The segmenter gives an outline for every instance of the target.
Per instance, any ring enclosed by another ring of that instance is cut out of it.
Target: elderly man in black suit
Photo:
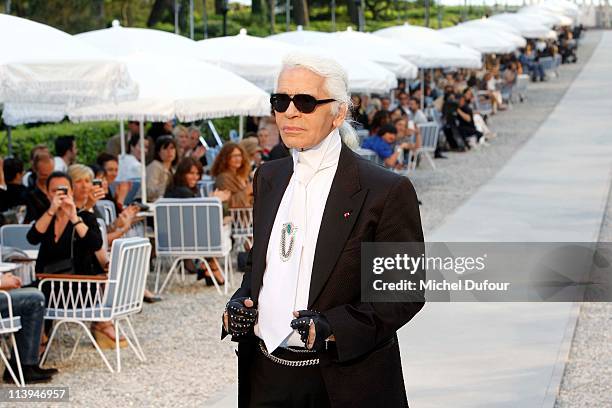
[[[311,55],[294,54],[286,58],[271,102],[283,141],[291,150],[291,156],[263,164],[256,172],[254,182],[254,245],[249,255],[249,267],[239,288],[229,301],[223,314],[223,338],[229,333],[238,344],[239,407],[408,407],[396,332],[423,308],[424,302],[361,302],[360,258],[362,242],[424,242],[416,193],[409,180],[359,157],[348,147],[355,144],[355,134],[346,119],[351,103],[346,73],[335,61]]]

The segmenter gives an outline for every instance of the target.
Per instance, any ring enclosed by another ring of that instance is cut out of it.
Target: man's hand
[[[22,284],[21,279],[11,273],[3,273],[0,279],[0,289],[3,290],[10,290],[20,288]]]
[[[299,311],[294,311],[293,314],[296,319],[292,320],[291,325],[293,329],[297,330],[300,335],[302,340],[307,348],[312,350],[319,351],[325,349],[325,341],[332,338],[332,333],[330,324],[325,316],[318,312],[309,310],[301,310]]]
[[[257,319],[257,310],[254,303],[250,298],[244,297],[240,297],[229,301],[226,306],[223,316],[224,329],[233,336],[240,337],[251,333]]]

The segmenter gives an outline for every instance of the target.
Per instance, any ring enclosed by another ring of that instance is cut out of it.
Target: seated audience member
[[[164,197],[169,198],[193,198],[201,196],[197,185],[203,174],[203,169],[201,163],[196,159],[192,157],[185,157],[179,161],[175,173],[174,173],[172,185],[166,190]]]
[[[206,153],[207,149],[200,141],[201,132],[200,129],[194,126],[188,127],[188,130],[189,150],[185,151],[183,157],[192,157],[200,161],[203,167],[206,167],[208,163],[207,162]]]
[[[121,153],[121,141],[120,134],[116,134],[109,139],[106,146],[105,152],[111,155],[118,157]],[[129,141],[133,135],[139,135],[139,121],[128,121],[127,126],[127,130],[124,134],[124,141],[126,149],[126,154],[128,147]]]
[[[351,97],[352,102],[351,115],[354,121],[360,124],[363,129],[369,129],[369,123],[368,118],[365,107],[362,104],[362,97],[357,94],[353,94]]]
[[[33,166],[33,171],[36,175],[36,183],[33,189],[27,193],[25,197],[26,207],[26,216],[24,222],[27,224],[40,218],[49,207],[50,203],[48,198],[47,185],[47,180],[54,168],[54,164],[52,156],[45,152],[41,152],[34,157]]]
[[[173,176],[173,169],[178,161],[176,143],[171,136],[161,136],[156,140],[155,147],[154,160],[146,167],[147,197],[148,202],[154,202],[159,198],[164,196],[166,190],[170,184]]]
[[[386,167],[393,168],[399,168],[403,166],[398,160],[404,149],[409,149],[410,145],[407,143],[403,143],[399,144],[397,149],[394,149],[397,135],[397,129],[392,125],[385,125],[379,129],[378,134],[365,139],[362,144],[362,148],[368,149],[375,152],[383,162]]]
[[[141,144],[139,135],[135,134],[130,138],[129,145],[129,153],[119,158],[117,181],[128,181],[131,179],[139,179],[141,176]],[[144,139],[144,155],[146,156],[148,150],[149,140],[148,139]]]
[[[35,267],[36,274],[74,273],[80,275],[96,275],[105,274],[98,260],[96,254],[102,247],[103,242],[100,230],[94,214],[88,210],[78,210],[73,197],[73,187],[72,180],[68,174],[61,172],[54,172],[47,178],[47,189],[50,201],[50,206],[29,230],[27,238],[32,245],[40,245],[38,256]],[[115,333],[112,323],[92,323],[92,333],[101,348],[115,348]],[[85,197],[81,198],[84,207],[90,198],[83,193],[85,183],[80,183],[80,193]],[[50,295],[50,286],[44,286],[43,291],[48,300]],[[126,347],[127,343],[125,339],[120,339],[120,347]],[[77,291],[79,286],[73,285],[72,292]],[[72,307],[78,307],[78,305],[68,305]]]
[[[415,97],[409,99],[408,107],[409,105],[408,114],[409,120],[413,122],[416,125],[427,123],[428,121],[426,116],[420,108],[420,101]]]
[[[104,171],[104,179],[106,182],[102,184],[105,191],[104,200],[114,201],[115,205],[116,213],[120,213],[123,209],[126,197],[131,189],[132,183],[128,181],[116,182],[119,166],[117,157],[104,152],[98,155],[96,162]],[[114,190],[110,188],[114,185]]]
[[[33,171],[34,163],[34,159],[37,154],[41,153],[45,153],[50,154],[48,146],[44,144],[38,144],[31,149],[30,154],[30,168],[25,174],[21,183],[29,190],[33,189],[36,183],[36,176]]]
[[[253,194],[252,185],[249,178],[251,167],[247,153],[237,144],[233,143],[226,143],[222,148],[215,160],[211,169],[211,174],[215,179],[216,188],[222,190],[229,190],[231,193],[229,200],[229,208],[237,208],[252,207]]]
[[[172,187],[166,191],[165,198],[195,198],[200,196],[197,185],[197,183],[201,178],[203,171],[201,163],[193,157],[184,157],[179,163],[174,175]],[[205,279],[208,286],[213,285],[212,279],[208,275],[208,271],[200,266],[196,271],[193,261],[189,261],[185,263],[185,267],[192,272],[197,272],[197,280]],[[224,284],[224,279],[216,260],[212,258],[207,260],[216,279],[219,284]],[[226,201],[229,195],[228,192],[223,192],[216,190],[212,195],[219,197],[222,201]]]
[[[21,205],[25,205],[26,201],[25,200],[26,188],[22,183],[22,179],[24,170],[22,161],[15,158],[9,158],[2,160],[0,157],[0,212],[8,210]]]
[[[458,102],[458,106],[456,110],[457,115],[456,118],[459,132],[461,136],[470,147],[474,147],[483,135],[482,133],[477,130],[474,124],[473,114],[471,109],[468,104],[465,96],[461,95]]]
[[[385,112],[390,112],[391,110],[391,101],[389,97],[382,97],[381,100],[381,110]]]
[[[394,125],[397,130],[396,143],[405,145],[407,150],[411,150],[414,154],[422,145],[421,137],[420,133],[412,121],[408,121],[407,119],[402,117],[398,119],[394,122]]]
[[[269,160],[270,153],[275,146],[274,141],[270,134],[269,128],[263,128],[258,130],[257,135],[258,141],[262,151],[261,150],[262,159],[264,162]]]
[[[60,136],[55,141],[55,149],[56,155],[54,158],[54,171],[59,171],[66,172],[69,166],[75,163],[78,150],[77,151],[76,141],[74,136]]]
[[[188,129],[184,125],[179,125],[174,128],[173,132],[173,136],[175,140],[177,149],[177,155],[179,160],[185,157],[186,153],[190,150],[191,146]]]
[[[154,144],[156,143],[158,138],[165,136],[173,136],[173,125],[172,121],[167,121],[165,122],[153,122],[147,131],[147,136],[151,138]]]
[[[374,114],[372,121],[371,120],[370,133],[372,135],[377,135],[380,128],[387,125],[391,123],[390,115],[388,111],[380,110]]]
[[[398,94],[398,100],[399,102],[398,107],[402,110],[405,115],[408,115],[409,105],[409,96],[406,92],[402,91]]]
[[[393,109],[390,113],[389,117],[390,119],[390,123],[392,123],[396,120],[404,116],[405,115],[404,111],[400,108],[399,107],[395,109]]]
[[[262,162],[261,148],[259,145],[258,139],[255,137],[247,137],[241,140],[239,144],[247,154],[249,165],[250,163],[251,170],[255,170]]]
[[[59,370],[53,368],[43,369],[39,367],[39,350],[44,320],[45,298],[42,292],[35,288],[22,288],[21,279],[11,273],[2,273],[0,277],[0,290],[7,291],[11,298],[13,316],[20,316],[21,324],[21,329],[15,333],[15,338],[24,380],[27,385],[37,383],[48,382]],[[0,313],[4,319],[8,316],[8,297],[0,293]],[[11,356],[9,363],[16,377],[19,378],[15,356]],[[9,369],[4,369],[3,380],[5,385],[13,382]]]

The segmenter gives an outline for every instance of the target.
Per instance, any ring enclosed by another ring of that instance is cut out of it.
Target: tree
[[[307,0],[293,0],[293,5],[294,15],[295,21],[297,25],[307,26],[309,23],[309,11],[308,4]]]
[[[164,21],[169,13],[173,13],[174,5],[174,0],[155,0],[150,12],[149,17],[147,21],[147,27],[152,27],[159,22]]]

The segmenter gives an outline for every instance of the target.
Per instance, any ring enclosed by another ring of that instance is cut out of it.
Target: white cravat
[[[341,146],[339,131],[335,129],[319,144],[305,151],[299,152],[293,149],[294,172],[280,204],[269,240],[263,284],[258,300],[258,322],[255,328],[255,333],[264,340],[267,349],[271,352],[281,345],[304,345],[290,326],[294,310],[306,309],[315,248],[322,215],[338,162]],[[285,227],[284,254],[286,256],[290,246],[290,235],[286,229],[289,222],[295,229],[293,236],[293,246],[290,256],[283,260],[282,232]]]

